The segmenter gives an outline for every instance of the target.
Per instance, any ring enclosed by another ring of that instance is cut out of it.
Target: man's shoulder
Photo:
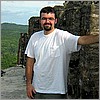
[[[35,32],[30,36],[32,37],[36,37],[42,34],[43,30]]]
[[[35,32],[31,35],[38,35],[42,33],[44,31],[42,30],[40,31]]]
[[[60,35],[66,35],[70,34],[68,31],[60,29],[56,29],[56,32]]]

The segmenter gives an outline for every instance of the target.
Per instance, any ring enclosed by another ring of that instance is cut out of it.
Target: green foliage
[[[15,66],[15,65],[17,62],[17,58],[18,46],[20,35],[20,33],[26,33],[27,31],[27,27],[28,29],[27,25],[20,25],[8,23],[4,23],[2,24],[1,25],[1,69],[5,69],[6,68]]]

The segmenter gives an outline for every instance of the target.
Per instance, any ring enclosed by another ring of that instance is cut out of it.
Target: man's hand
[[[27,96],[31,99],[35,98],[34,97],[34,94],[36,94],[36,92],[33,86],[31,85],[33,84],[27,84],[26,88],[27,94]]]

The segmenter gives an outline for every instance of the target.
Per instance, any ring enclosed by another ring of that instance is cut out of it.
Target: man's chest
[[[60,48],[61,42],[60,44],[59,39],[55,38],[57,37],[47,38],[44,37],[40,39],[35,43],[34,48],[35,56],[37,57],[48,56],[52,56],[50,57],[54,56],[55,57],[60,56]]]

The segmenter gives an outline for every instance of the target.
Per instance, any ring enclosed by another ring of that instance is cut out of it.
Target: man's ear
[[[57,20],[58,21],[56,17],[55,22],[55,24],[57,24]]]

